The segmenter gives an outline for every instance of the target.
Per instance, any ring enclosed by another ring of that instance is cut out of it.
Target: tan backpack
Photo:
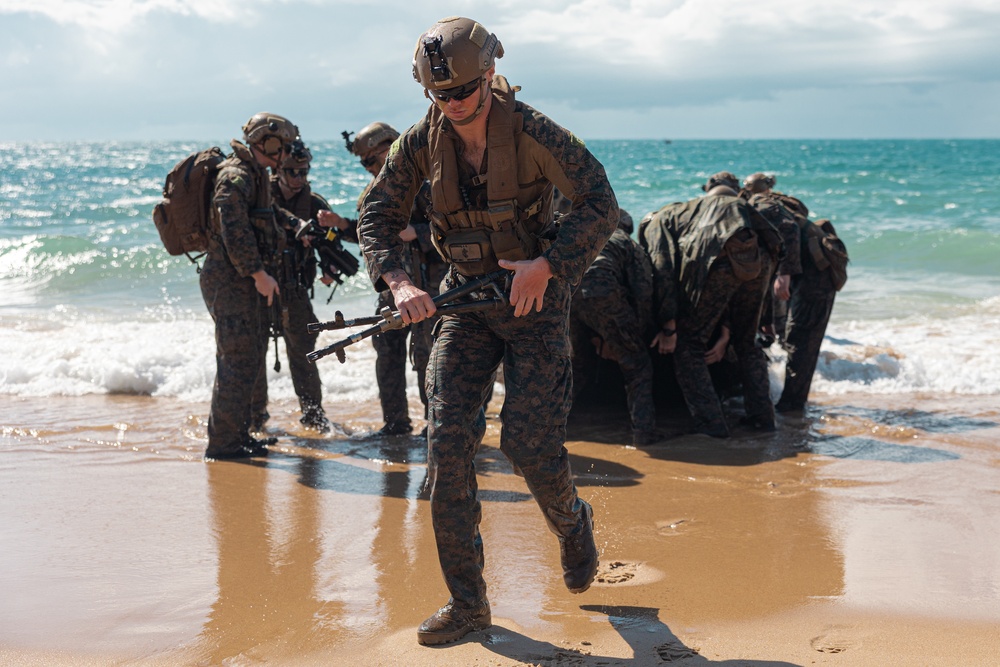
[[[817,268],[821,271],[828,270],[834,287],[837,291],[841,290],[847,280],[847,266],[849,259],[846,248],[843,242],[838,236],[830,220],[825,219],[813,222],[806,220],[804,224],[806,239],[806,244],[809,254]]]
[[[198,259],[189,253],[207,253],[211,237],[216,233],[217,224],[213,221],[215,216],[212,201],[215,179],[220,164],[226,157],[220,148],[214,147],[191,154],[176,164],[167,175],[163,191],[163,200],[153,208],[153,218],[162,242],[170,255],[185,254],[193,263]]]

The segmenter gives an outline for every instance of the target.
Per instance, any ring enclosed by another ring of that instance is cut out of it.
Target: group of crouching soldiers
[[[649,445],[670,436],[657,428],[656,407],[683,401],[692,420],[690,431],[727,439],[731,432],[722,400],[742,395],[744,413],[738,420],[743,429],[775,431],[775,412],[803,411],[836,291],[826,271],[817,268],[806,250],[809,209],[796,198],[773,190],[775,177],[756,172],[741,185],[732,173],[722,172],[712,175],[702,187],[706,194],[689,201],[670,204],[643,217],[633,241],[630,216],[623,211],[619,228],[586,273],[571,305],[571,328],[574,345],[574,388],[578,401],[609,400],[623,384],[635,446]],[[771,402],[767,350],[777,337],[788,354],[784,386],[777,404]]]

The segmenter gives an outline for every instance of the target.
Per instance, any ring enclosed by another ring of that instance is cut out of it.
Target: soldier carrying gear
[[[265,112],[254,114],[242,127],[244,138],[248,144],[256,147],[266,155],[272,158],[284,152],[288,151],[292,142],[299,137],[299,130],[291,121],[279,115]]]
[[[418,39],[413,60],[413,78],[425,88],[425,96],[443,101],[464,99],[477,92],[479,96],[476,110],[465,119],[451,121],[458,125],[468,124],[481,114],[490,91],[488,85],[482,85],[486,74],[494,65],[496,58],[504,57],[503,47],[497,37],[477,22],[464,17],[450,17],[438,21]]]
[[[510,271],[511,306],[496,312],[449,315],[438,320],[425,386],[428,394],[428,473],[432,481],[430,503],[440,564],[451,599],[417,629],[420,644],[444,644],[492,625],[483,572],[484,555],[473,460],[487,428],[483,405],[500,364],[504,365],[505,392],[500,447],[523,476],[551,531],[558,537],[564,584],[572,593],[586,592],[595,578],[599,556],[594,538],[592,507],[578,496],[564,442],[572,379],[568,318],[572,291],[613,232],[620,213],[605,170],[580,139],[513,95],[517,90],[495,72],[494,60],[504,53],[497,37],[468,18],[448,18],[436,23],[418,39],[413,61],[414,76],[432,102],[425,116],[397,138],[360,208],[359,238],[371,281],[388,286],[403,324],[421,323],[438,312],[431,294],[413,283],[401,234],[408,225],[413,203],[426,182],[430,183],[432,238],[451,264],[443,285],[459,287],[501,268]],[[552,193],[556,188],[574,204],[555,227],[552,223]]]

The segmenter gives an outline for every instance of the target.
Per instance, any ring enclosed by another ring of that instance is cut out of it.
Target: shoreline
[[[740,435],[726,442],[688,435],[640,450],[620,445],[626,429],[597,412],[573,423],[567,443],[581,496],[594,504],[602,566],[592,590],[574,597],[562,587],[556,543],[523,485],[497,448],[499,423],[493,414],[477,464],[484,508],[482,529],[495,627],[441,648],[417,646],[414,628],[448,597],[438,568],[424,486],[426,453],[417,438],[365,439],[359,433],[375,424],[369,406],[333,405],[329,416],[355,433],[312,439],[295,430],[294,405],[279,401],[271,411],[282,440],[268,459],[249,463],[201,463],[205,405],[139,396],[26,399],[2,396],[0,509],[0,586],[9,593],[0,605],[0,663],[14,665],[170,664],[561,665],[731,664],[736,665],[982,665],[1000,655],[1000,563],[989,527],[999,518],[1000,415],[991,396],[826,396],[802,419],[782,419],[777,435]]]

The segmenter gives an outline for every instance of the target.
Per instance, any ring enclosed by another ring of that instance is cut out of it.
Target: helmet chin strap
[[[491,87],[484,77],[480,85],[479,98],[479,102],[475,111],[467,118],[460,120],[450,120],[455,125],[464,126],[474,121],[482,112],[486,102],[487,96],[491,94]]]

